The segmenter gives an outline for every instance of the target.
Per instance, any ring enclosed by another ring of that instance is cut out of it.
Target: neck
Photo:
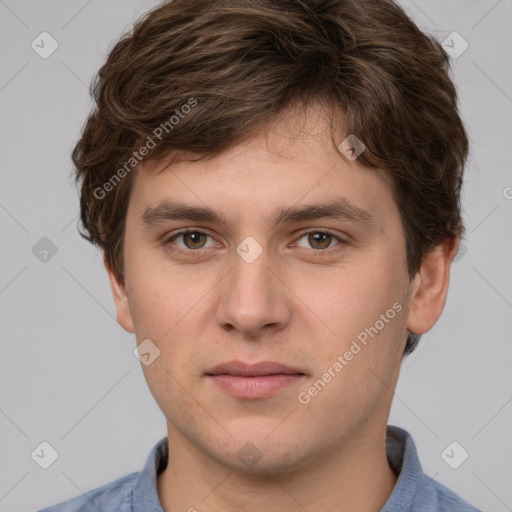
[[[385,425],[345,437],[328,453],[319,454],[317,458],[293,470],[271,474],[240,472],[218,463],[193,446],[175,429],[168,425],[169,461],[166,470],[157,477],[158,494],[164,511],[232,512],[236,511],[253,512],[294,512],[303,509],[309,512],[346,511],[375,512],[382,508],[392,492],[397,480],[387,461],[385,449]]]

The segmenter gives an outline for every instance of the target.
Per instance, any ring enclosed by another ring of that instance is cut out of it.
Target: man
[[[142,470],[44,511],[58,512],[75,510],[198,511],[473,511],[477,510],[422,472],[411,435],[387,422],[402,359],[439,318],[446,302],[451,264],[464,230],[460,214],[460,191],[469,142],[457,111],[457,94],[448,74],[448,58],[439,43],[423,34],[397,5],[388,0],[278,1],[264,0],[177,0],[162,4],[142,18],[114,47],[98,75],[94,93],[97,104],[72,155],[81,187],[81,216],[86,238],[102,248],[120,325],[135,334],[146,382],[167,420],[167,437],[156,444]]]

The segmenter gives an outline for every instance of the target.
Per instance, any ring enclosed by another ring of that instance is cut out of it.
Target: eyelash
[[[208,249],[183,249],[171,243],[177,238],[182,235],[191,233],[204,235],[211,238],[214,238],[207,233],[193,228],[186,228],[175,233],[171,236],[166,238],[161,245],[168,246],[174,245],[170,250],[175,253],[190,256],[191,254],[201,258]],[[301,233],[297,240],[298,241],[308,234],[315,233],[319,233],[329,235],[335,240],[340,243],[336,245],[348,245],[347,241],[336,235],[328,230],[311,229]],[[326,249],[310,249],[313,253],[315,257],[320,256],[324,253],[329,252],[330,247]],[[308,249],[300,248],[300,249],[308,251]]]

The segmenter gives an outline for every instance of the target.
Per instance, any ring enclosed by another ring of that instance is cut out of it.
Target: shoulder
[[[425,489],[428,490],[425,494],[425,502],[421,504],[425,507],[417,510],[428,512],[482,512],[464,500],[448,488],[439,482],[432,479],[426,475],[424,475],[424,481]]]
[[[389,464],[398,476],[398,480],[392,493],[381,512],[481,512],[464,500],[444,485],[424,473],[421,465],[413,438],[406,430],[394,426],[388,426],[386,438],[386,450]]]
[[[103,512],[132,512],[132,501],[131,497],[134,483],[139,473],[134,472],[102,486],[91,490],[79,496],[52,506],[40,510],[37,512],[96,512],[100,510]]]
[[[141,510],[164,512],[160,506],[157,491],[157,475],[167,466],[168,454],[168,440],[165,436],[152,448],[141,471],[128,474],[108,484],[93,489],[74,498],[40,510],[37,512],[133,512],[134,508]]]

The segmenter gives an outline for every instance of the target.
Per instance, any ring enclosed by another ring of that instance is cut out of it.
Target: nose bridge
[[[283,323],[287,319],[284,291],[279,289],[279,281],[270,269],[272,265],[270,252],[251,237],[248,237],[237,247],[232,259],[233,269],[227,275],[222,288],[217,309],[217,320],[222,327],[230,325],[241,331],[255,333],[266,325]]]
[[[245,241],[237,247],[236,254],[234,258],[234,268],[230,279],[231,281],[232,299],[238,310],[239,314],[250,317],[252,316],[257,317],[270,305],[271,295],[270,272],[268,268],[270,261],[268,250],[264,250],[261,246],[253,241]]]

